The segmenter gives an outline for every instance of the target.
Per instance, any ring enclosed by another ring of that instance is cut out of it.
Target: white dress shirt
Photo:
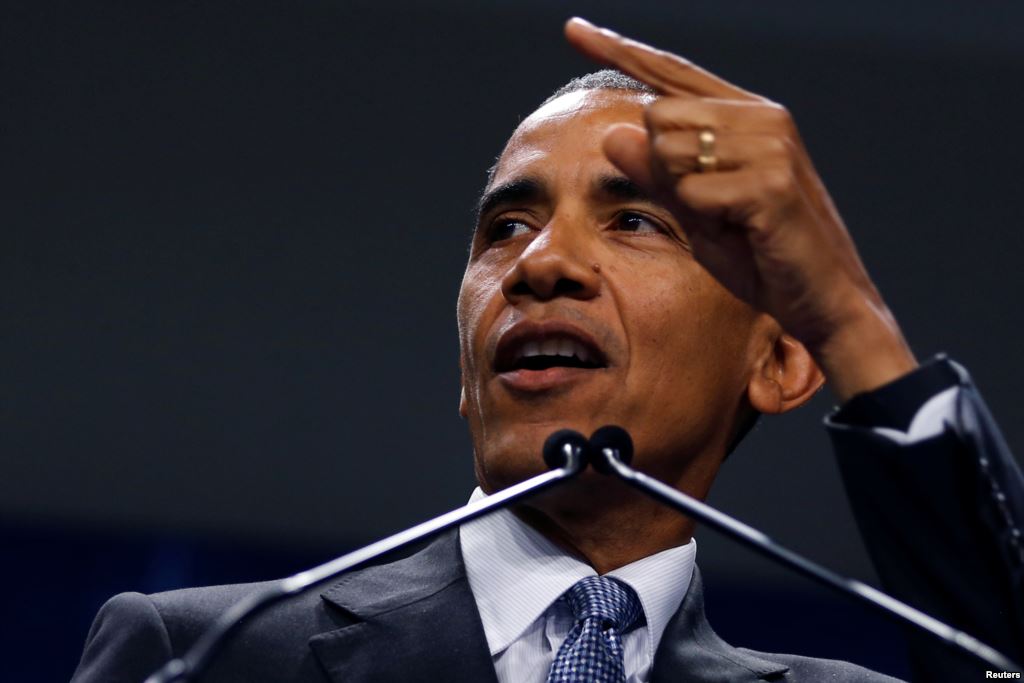
[[[901,445],[909,445],[938,435],[945,431],[948,425],[955,423],[955,409],[960,391],[959,387],[954,386],[939,392],[926,401],[916,412],[906,432],[898,429],[883,427],[872,427],[873,431]]]
[[[564,551],[506,509],[462,525],[460,543],[468,578],[481,618],[485,635],[500,683],[544,683],[559,648],[574,624],[574,617],[566,604],[558,599],[565,591],[582,578],[597,575],[592,567]],[[607,573],[632,587],[638,595],[643,611],[643,622],[622,636],[627,683],[642,683],[649,680],[655,652],[668,622],[678,609],[689,586],[695,560],[696,542],[692,539],[688,544],[663,551]],[[477,487],[470,501],[483,499],[484,493]]]
[[[506,509],[461,526],[460,542],[469,581],[482,621],[499,683],[545,683],[556,653],[575,622],[572,613],[558,598],[579,579],[597,574],[593,568],[562,550]],[[667,624],[678,609],[689,587],[695,560],[696,542],[693,538],[687,545],[671,548],[607,573],[631,586],[640,598],[644,619],[642,624],[622,636],[627,683],[644,683],[649,680],[656,651]],[[906,431],[885,427],[869,427],[872,431],[904,446],[936,436],[955,423],[955,406],[961,388],[952,386],[933,395],[916,412]],[[485,497],[478,487],[472,494],[471,502]]]

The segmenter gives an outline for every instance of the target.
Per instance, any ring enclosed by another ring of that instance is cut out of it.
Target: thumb
[[[654,193],[656,182],[652,169],[649,137],[645,127],[629,124],[617,124],[610,127],[603,138],[602,149],[607,158],[631,180],[647,192]]]
[[[672,181],[665,173],[662,166],[651,153],[650,138],[647,129],[633,124],[617,124],[610,127],[603,138],[602,149],[608,159],[653,199],[661,203],[676,215],[680,222],[687,222],[689,211],[672,192]]]

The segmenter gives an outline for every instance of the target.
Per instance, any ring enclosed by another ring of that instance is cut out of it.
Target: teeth
[[[589,362],[591,358],[587,348],[573,339],[556,337],[537,341],[531,341],[524,343],[517,357],[524,358],[539,356],[550,356],[575,357],[584,362]]]

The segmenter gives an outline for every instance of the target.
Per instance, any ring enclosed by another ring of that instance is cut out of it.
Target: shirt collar
[[[523,634],[568,588],[584,577],[597,575],[593,568],[567,553],[517,517],[507,508],[461,526],[460,542],[469,582],[480,613],[485,634],[492,657],[503,651]],[[696,543],[693,539],[686,545],[668,549],[607,573],[629,585],[638,593],[649,632],[649,656],[652,660],[668,621],[678,609],[689,586],[695,559]],[[471,503],[486,496],[478,487],[470,498]]]
[[[696,540],[692,538],[686,545],[670,548],[611,571],[605,575],[617,578],[631,586],[639,596],[649,631],[648,645],[651,662],[668,622],[677,611],[689,587],[695,560]]]

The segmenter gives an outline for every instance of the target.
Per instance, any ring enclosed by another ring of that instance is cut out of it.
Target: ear
[[[825,383],[824,375],[804,345],[793,337],[780,331],[776,325],[776,331],[770,337],[752,374],[747,390],[748,399],[752,407],[760,413],[777,414],[786,412],[806,403]]]

